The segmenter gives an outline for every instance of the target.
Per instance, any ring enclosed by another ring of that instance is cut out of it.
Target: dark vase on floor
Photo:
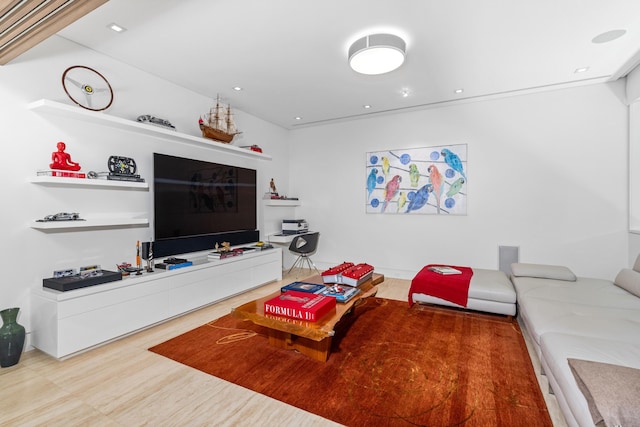
[[[0,328],[0,367],[9,367],[18,363],[21,356],[25,340],[25,328],[16,322],[19,308],[10,308],[0,311],[0,315],[4,324]]]

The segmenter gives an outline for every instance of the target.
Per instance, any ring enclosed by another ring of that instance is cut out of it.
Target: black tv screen
[[[217,243],[228,241],[233,245],[257,241],[257,216],[256,171],[252,169],[162,154],[154,153],[154,250],[156,256],[161,256],[210,249]],[[163,241],[174,241],[172,246],[179,246],[172,249],[164,249]],[[199,242],[193,247],[194,242]]]

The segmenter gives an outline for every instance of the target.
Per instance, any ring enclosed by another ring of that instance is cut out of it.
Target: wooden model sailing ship
[[[216,100],[216,104],[205,116],[203,120],[202,116],[199,120],[199,126],[202,132],[203,137],[225,143],[229,143],[233,140],[234,136],[240,133],[237,129],[232,116],[230,104],[226,108],[220,105],[219,95]]]

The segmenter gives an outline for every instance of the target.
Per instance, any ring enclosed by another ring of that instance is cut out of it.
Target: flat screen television
[[[155,258],[166,256],[214,249],[216,243],[230,242],[234,246],[259,241],[259,232],[257,228],[257,202],[256,171],[252,169],[157,153],[154,153],[153,163],[154,183],[153,193],[154,203],[154,235],[153,252]]]

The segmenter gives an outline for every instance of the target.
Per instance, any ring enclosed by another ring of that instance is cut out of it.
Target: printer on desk
[[[287,235],[303,234],[309,232],[308,224],[304,219],[296,220],[290,220],[284,219],[286,220],[282,220],[282,234]]]

